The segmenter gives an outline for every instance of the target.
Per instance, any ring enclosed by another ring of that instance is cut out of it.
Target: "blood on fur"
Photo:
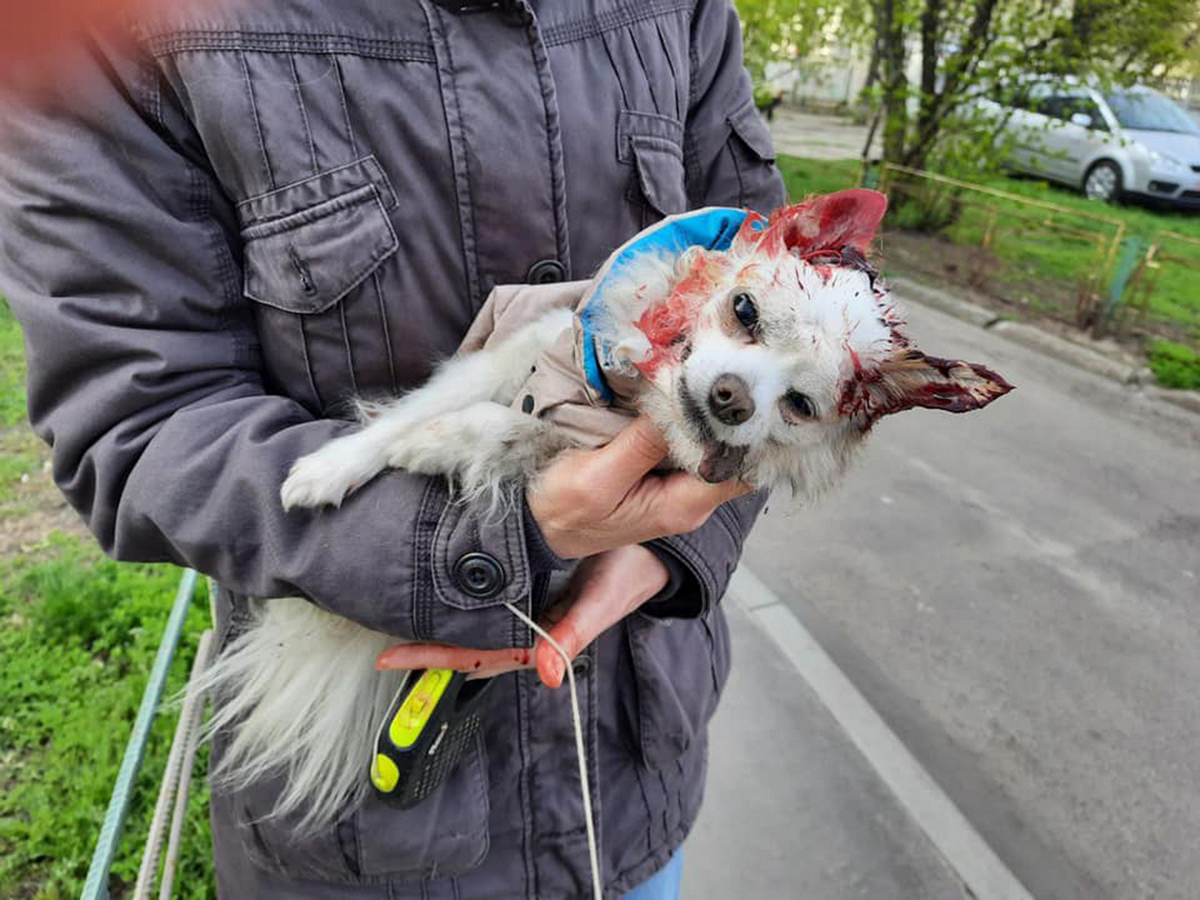
[[[725,257],[700,253],[695,256],[686,275],[678,281],[666,299],[646,309],[637,322],[638,329],[645,335],[651,346],[650,352],[645,360],[637,365],[644,376],[651,378],[660,366],[667,362],[677,363],[688,338],[693,329],[700,310],[711,294],[713,285],[717,283],[728,263]]]

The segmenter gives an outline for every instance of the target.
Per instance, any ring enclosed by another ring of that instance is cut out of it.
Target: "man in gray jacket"
[[[217,578],[220,641],[237,633],[247,598],[302,594],[323,607],[404,639],[485,648],[529,646],[532,635],[502,606],[506,600],[537,616],[559,559],[617,547],[613,523],[572,519],[562,508],[590,486],[560,472],[561,492],[492,522],[449,500],[444,482],[397,472],[373,481],[337,511],[283,513],[278,487],[292,462],[346,429],[349,397],[391,394],[423,382],[437,359],[452,353],[493,285],[586,278],[622,240],[665,215],[704,205],[748,206],[766,213],[785,199],[767,133],[752,104],[736,16],[727,0],[513,0],[473,3],[420,0],[264,0],[214,4],[140,24],[131,43],[94,42],[67,85],[0,109],[0,286],[26,329],[32,423],[53,446],[55,479],[110,554],[126,560],[174,560]],[[286,822],[261,818],[281,784],[269,779],[237,795],[215,794],[212,812],[218,887],[224,898],[562,898],[587,896],[590,878],[568,698],[527,671],[498,676],[481,739],[433,798],[403,812],[369,801],[326,832],[300,840]],[[703,792],[707,726],[729,667],[728,634],[718,603],[762,499],[688,488],[689,512],[672,516],[669,492],[654,534],[701,527],[612,551],[630,564],[609,567],[609,593],[653,596],[641,611],[604,632],[576,660],[606,895],[619,898],[671,861],[696,818]],[[651,467],[653,451],[633,437],[596,457],[591,473]]]

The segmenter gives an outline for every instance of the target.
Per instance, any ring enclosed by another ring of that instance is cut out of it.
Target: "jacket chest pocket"
[[[372,274],[381,263],[395,253],[399,244],[387,213],[397,202],[384,174],[373,157],[367,157],[352,164],[239,204],[244,244],[244,292],[247,297],[267,306],[297,314],[319,314],[327,311]]]
[[[397,253],[399,242],[388,213],[398,201],[375,157],[368,156],[313,177],[249,199],[238,205],[243,245],[244,296],[254,301],[266,369],[275,386],[319,412],[326,412],[360,391],[357,374],[368,361],[355,358],[386,337],[386,328],[358,336],[353,331],[381,320],[384,302],[378,272],[382,264]],[[385,353],[373,353],[373,358],[385,358]]]
[[[385,23],[350,25],[369,5],[297,0],[315,30],[299,34],[268,22],[278,4],[265,4],[257,29],[171,31],[147,39],[159,65],[164,106],[187,118],[208,164],[234,206],[245,303],[256,319],[264,379],[269,390],[295,399],[317,416],[343,415],[350,397],[391,395],[426,378],[434,361],[450,353],[470,318],[461,265],[463,254],[455,218],[425,213],[445,209],[455,185],[437,72],[420,4],[389,4]]]

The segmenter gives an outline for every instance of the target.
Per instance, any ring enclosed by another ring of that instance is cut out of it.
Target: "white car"
[[[1009,114],[1005,135],[1013,141],[1006,163],[1013,168],[1079,188],[1091,199],[1113,202],[1124,198],[1150,199],[1182,207],[1200,208],[1200,127],[1181,107],[1159,92],[1142,86],[1101,92],[1086,85],[1040,82],[1031,83],[1012,107],[1001,107],[989,99],[994,114]]]

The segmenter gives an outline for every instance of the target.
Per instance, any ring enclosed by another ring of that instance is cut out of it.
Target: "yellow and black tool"
[[[446,669],[428,669],[412,672],[394,699],[376,737],[375,753],[370,770],[370,780],[377,794],[389,804],[401,808],[414,806],[435,790],[455,767],[481,727],[478,711],[493,679],[467,680],[467,674]]]

